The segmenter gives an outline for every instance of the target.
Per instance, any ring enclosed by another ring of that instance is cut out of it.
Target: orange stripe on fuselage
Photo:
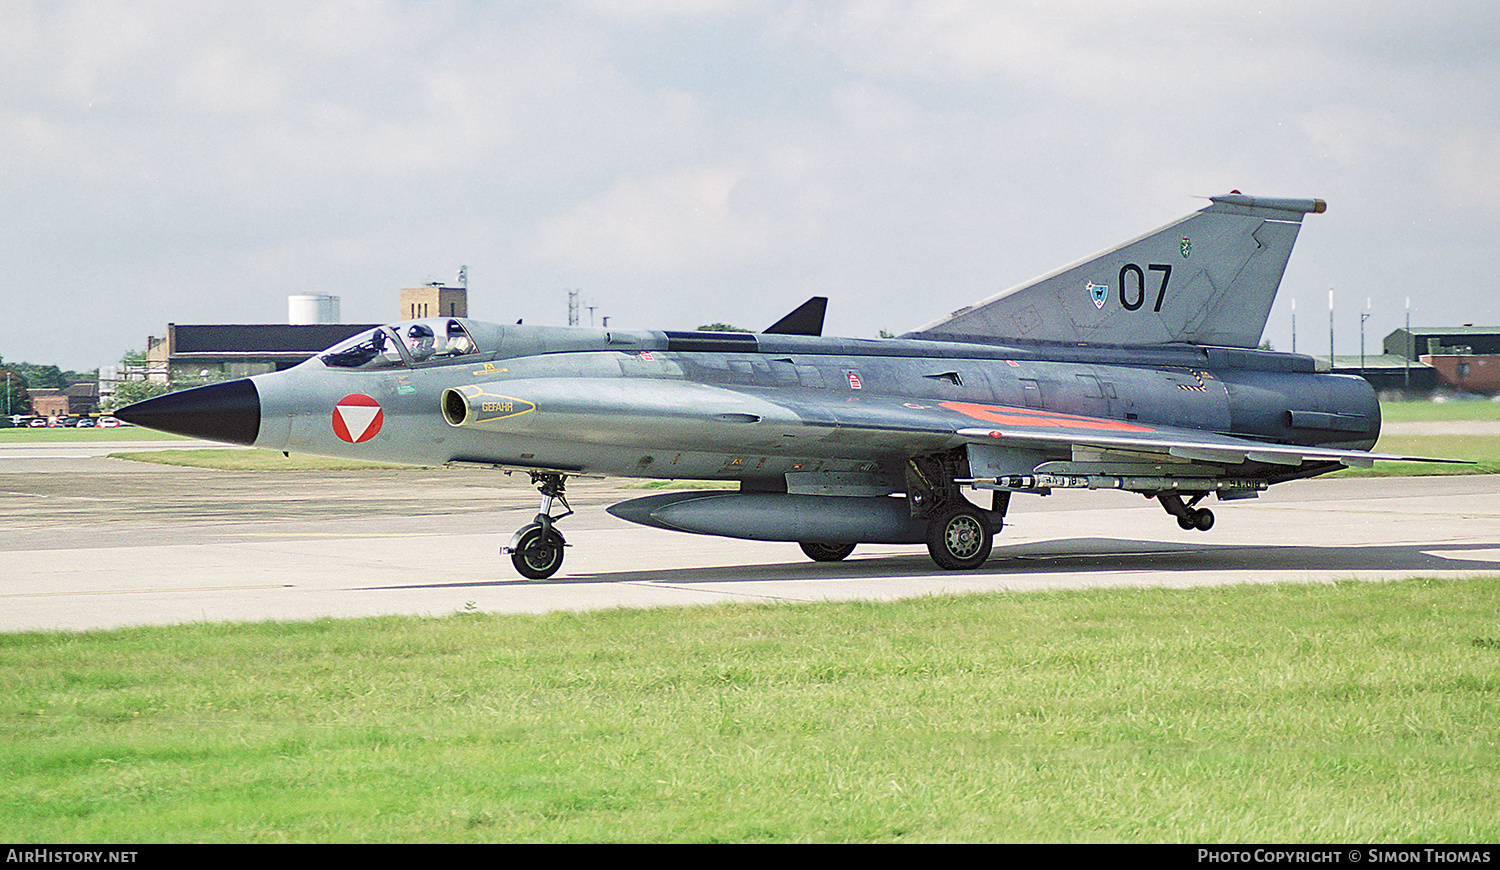
[[[1006,425],[1029,427],[1069,428],[1108,431],[1141,432],[1156,431],[1148,427],[1113,420],[1064,414],[1032,409],[1024,409],[1002,406],[991,406],[958,402],[940,402],[940,406],[979,420]]]

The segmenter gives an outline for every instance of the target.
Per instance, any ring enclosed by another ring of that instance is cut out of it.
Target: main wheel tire
[[[1193,520],[1193,527],[1199,531],[1206,532],[1213,527],[1215,518],[1211,510],[1207,509],[1200,509],[1195,512]]]
[[[799,546],[805,554],[811,559],[818,562],[834,562],[841,561],[848,557],[856,547],[856,543],[839,543],[799,542]]]
[[[535,526],[524,531],[512,552],[512,561],[517,571],[525,577],[535,580],[547,579],[560,569],[564,555],[564,540],[556,530],[548,530],[545,535],[541,526]]]
[[[977,568],[985,562],[991,551],[993,536],[985,517],[977,508],[966,503],[945,509],[933,518],[928,527],[927,544],[930,556],[936,564],[947,570],[969,570]]]

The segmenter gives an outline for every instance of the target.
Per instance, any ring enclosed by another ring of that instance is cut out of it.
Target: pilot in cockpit
[[[424,324],[419,323],[411,325],[407,332],[407,344],[414,361],[421,362],[432,356],[436,352],[435,338],[432,328]]]
[[[449,320],[446,327],[447,337],[447,346],[446,351],[449,355],[457,356],[473,352],[476,349],[472,340],[459,322],[455,320]]]

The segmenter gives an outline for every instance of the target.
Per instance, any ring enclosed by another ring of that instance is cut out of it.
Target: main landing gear
[[[991,554],[994,533],[1002,527],[1009,500],[1009,492],[995,491],[993,510],[986,513],[963,497],[959,484],[961,456],[955,452],[914,458],[908,461],[906,472],[908,496],[913,508],[927,516],[926,542],[930,557],[940,567],[946,570],[971,570],[980,567]]]
[[[961,494],[952,498],[941,507],[934,510],[926,521],[926,541],[930,556],[939,567],[948,570],[970,570],[978,567],[986,561],[992,549],[995,511],[987,513],[967,502]],[[856,543],[804,542],[798,543],[805,555],[816,562],[837,562],[847,558],[856,547]]]
[[[1205,508],[1199,509],[1195,507],[1202,499],[1206,497],[1208,493],[1197,493],[1185,504],[1180,493],[1172,492],[1156,493],[1156,498],[1167,512],[1177,518],[1179,526],[1185,530],[1209,531],[1214,525],[1214,516],[1211,510]]]
[[[554,527],[555,522],[573,514],[564,494],[566,475],[556,472],[529,472],[533,485],[537,485],[542,497],[539,510],[533,522],[518,530],[503,551],[510,554],[516,570],[525,577],[535,580],[548,579],[560,569],[564,556],[565,540]],[[565,512],[554,516],[551,512],[554,502],[560,502]]]
[[[926,542],[931,559],[944,570],[972,570],[982,566],[991,553],[994,534],[1002,530],[1010,499],[1009,491],[994,490],[991,510],[985,510],[972,504],[962,492],[960,479],[967,481],[967,462],[961,450],[914,457],[907,461],[904,480],[910,519],[898,537],[880,539],[890,542]],[[827,541],[817,542],[803,541],[798,545],[808,557],[819,562],[835,562],[848,558],[857,544],[853,542]]]
[[[937,565],[946,570],[971,570],[979,567],[986,561],[992,549],[993,537],[989,522],[979,509],[960,497],[937,511],[929,521],[926,541],[930,556]]]

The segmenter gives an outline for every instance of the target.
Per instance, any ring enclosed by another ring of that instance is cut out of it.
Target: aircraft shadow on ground
[[[976,571],[944,572],[924,554],[856,554],[842,563],[798,562],[566,574],[542,582],[513,577],[491,580],[361,587],[367,589],[396,589],[574,585],[600,583],[637,583],[676,584],[927,577],[1025,576],[1104,573],[1156,573],[1168,576],[1207,572],[1342,572],[1351,575],[1370,572],[1409,572],[1415,575],[1435,571],[1500,572],[1500,562],[1464,557],[1475,551],[1500,552],[1500,542],[1462,544],[1412,543],[1377,546],[1294,546],[1160,542],[1097,538],[1079,538],[996,547],[986,564]]]

